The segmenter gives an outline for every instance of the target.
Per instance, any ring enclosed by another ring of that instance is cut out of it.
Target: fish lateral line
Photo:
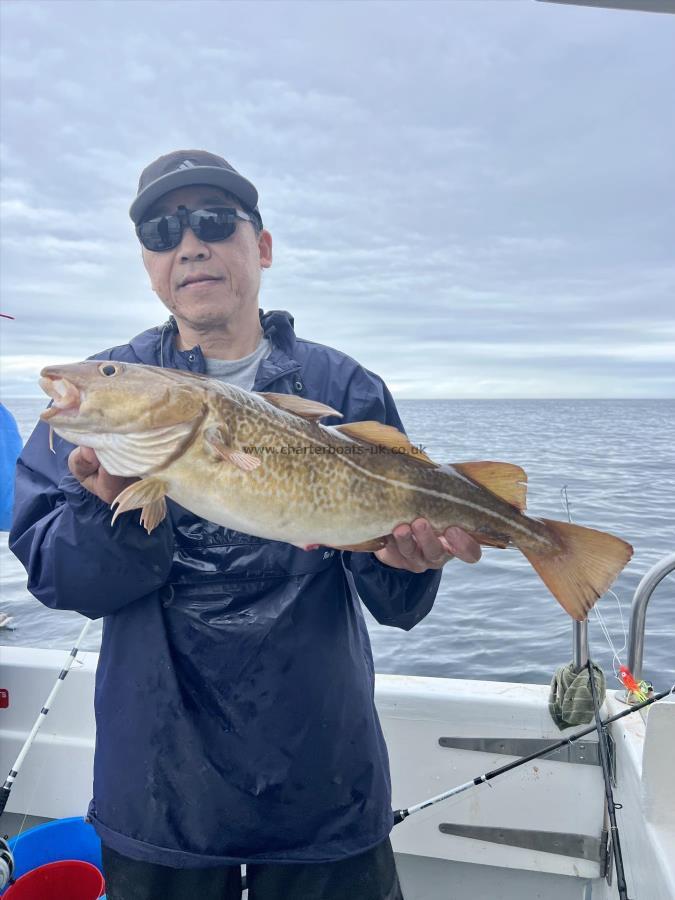
[[[48,422],[65,441],[73,438],[68,429],[91,431],[93,449],[101,448],[103,466],[117,476],[146,476],[116,499],[113,522],[126,510],[142,508],[142,524],[150,531],[166,516],[167,483],[189,511],[199,510],[223,526],[234,516],[247,522],[247,531],[264,538],[330,545],[360,547],[381,538],[387,528],[419,516],[432,520],[435,531],[456,524],[484,545],[501,546],[511,542],[523,553],[553,595],[573,618],[581,621],[631,558],[632,546],[617,537],[578,525],[524,515],[527,474],[514,464],[480,461],[443,466],[416,456],[407,436],[394,427],[371,421],[324,427],[317,419],[340,412],[312,401],[279,395],[264,396],[187,373],[110,360],[85,362],[44,368],[42,388],[65,404],[76,391],[87,396],[70,423],[65,409]],[[304,472],[302,466],[263,465],[259,454],[245,452],[242,443],[254,444],[257,438],[275,444],[280,440],[328,451],[351,442],[374,453],[387,446],[392,459],[378,464],[355,454],[339,453]],[[362,504],[357,521],[350,517],[350,492],[371,492],[370,502]],[[323,504],[340,504],[339,515],[323,515],[317,504],[323,496]],[[234,467],[242,476],[233,479],[213,463]],[[233,486],[238,509],[229,510]]]

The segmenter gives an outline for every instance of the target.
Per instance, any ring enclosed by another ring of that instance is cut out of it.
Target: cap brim
[[[169,173],[153,181],[136,197],[129,210],[129,214],[134,224],[138,225],[142,220],[146,212],[155,201],[168,192],[176,188],[200,184],[204,184],[219,187],[233,194],[250,210],[254,210],[258,202],[258,194],[254,185],[238,173],[214,166],[195,166]]]

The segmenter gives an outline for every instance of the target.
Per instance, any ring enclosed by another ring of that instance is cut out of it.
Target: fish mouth
[[[59,375],[50,373],[46,370],[42,370],[39,382],[40,387],[53,401],[53,405],[42,413],[39,417],[44,421],[50,419],[57,415],[66,411],[77,414],[80,408],[81,398],[79,389],[67,379]]]

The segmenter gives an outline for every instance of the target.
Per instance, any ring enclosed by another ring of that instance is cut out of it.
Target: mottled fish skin
[[[290,395],[257,394],[198,375],[136,364],[91,361],[43,369],[41,385],[56,401],[41,417],[65,440],[95,449],[109,473],[142,478],[142,488],[132,485],[117,498],[118,512],[143,507],[143,521],[149,531],[165,516],[165,495],[204,519],[242,532],[303,547],[319,545],[359,549],[391,534],[396,526],[424,516],[438,535],[455,524],[489,546],[518,546],[565,609],[580,621],[633,554],[630,545],[615,536],[566,523],[535,519],[523,514],[525,474],[518,467],[500,463],[440,465],[415,452],[403,434],[374,422],[330,427],[319,424],[317,418],[340,413],[320,404]],[[341,427],[356,429],[355,436],[340,431]]]
[[[202,433],[211,425],[227,422],[233,447],[260,455],[262,465],[248,473],[206,455],[197,440],[164,474],[170,479],[169,496],[206,518],[218,522],[214,516],[236,515],[238,525],[265,537],[300,544],[316,543],[331,546],[355,545],[392,532],[397,525],[423,515],[439,533],[452,524],[509,542],[514,531],[527,543],[552,542],[547,529],[449,467],[432,468],[407,455],[364,444],[275,407],[255,396],[228,385],[211,393],[209,416],[202,425]],[[216,483],[219,487],[218,499],[213,496]],[[208,497],[203,485],[211,485]]]
[[[114,363],[119,372],[114,380],[100,377],[101,363],[91,362],[44,370],[63,377],[84,395],[78,415],[69,422],[67,414],[50,419],[50,425],[67,440],[100,449],[112,474],[163,477],[169,497],[209,521],[263,537],[303,545],[348,546],[390,534],[397,525],[423,515],[439,534],[452,524],[506,543],[514,537],[532,544],[552,541],[546,528],[448,466],[429,467],[411,456],[359,441],[267,402],[262,396],[198,375],[151,367]],[[212,452],[204,434],[211,428],[223,428],[230,446],[260,458],[260,465],[251,471],[243,471]],[[139,461],[147,457],[145,450],[154,433],[161,433],[163,449],[155,466],[129,471],[135,441]],[[125,445],[124,462],[115,458],[116,432],[119,447]],[[132,383],[126,393],[113,390],[124,380]],[[170,453],[172,426],[162,427],[165,421],[172,423],[176,438]],[[104,439],[106,421],[115,423]],[[123,409],[122,419],[112,413]]]

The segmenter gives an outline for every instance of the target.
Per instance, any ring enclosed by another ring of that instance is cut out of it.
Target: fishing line
[[[48,746],[43,756],[37,776],[34,781],[30,796],[26,805],[26,810],[17,833],[17,837],[22,834],[29,814],[28,810],[33,809],[33,802],[37,794],[38,789],[42,783],[46,767],[47,761],[49,757]],[[50,743],[54,744],[54,735]]]
[[[627,644],[627,633],[620,600],[616,593],[611,590],[606,591],[615,599],[618,608],[620,621],[624,640],[623,645],[618,653],[611,637],[607,626],[599,609],[597,604],[593,606],[593,612],[599,624],[603,634],[612,653],[612,665],[613,673],[617,681],[623,686],[625,686],[619,675],[619,668],[622,664],[620,654],[626,650]],[[567,485],[565,484],[561,489],[560,493],[563,506],[568,518],[569,523],[573,524],[570,508]]]
[[[572,520],[570,511],[569,500],[567,490],[567,485],[563,485],[560,492],[564,507],[568,518],[568,522],[572,525]]]
[[[611,637],[605,622],[597,606],[593,606],[593,611],[605,638],[613,654],[612,665],[614,676],[620,684],[623,684],[619,676],[618,667],[622,664],[620,654],[626,650],[627,642],[627,635],[620,600],[614,591],[610,590],[606,593],[612,594],[617,604],[624,640],[623,646],[617,651]]]

